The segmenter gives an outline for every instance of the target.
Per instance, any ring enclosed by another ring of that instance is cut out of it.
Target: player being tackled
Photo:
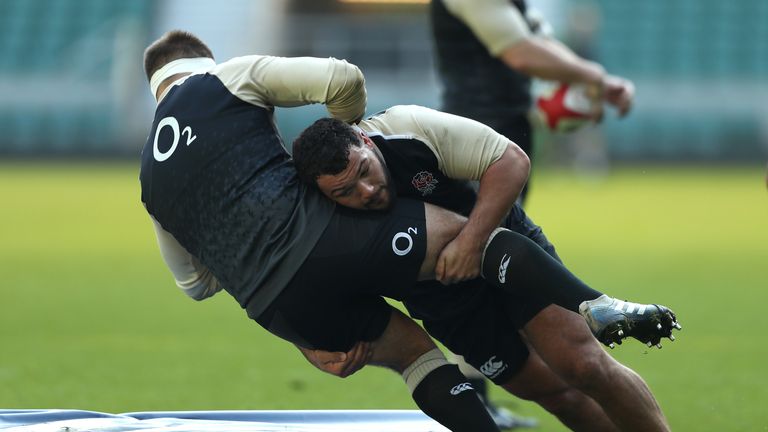
[[[673,329],[681,330],[682,328],[678,322],[674,313],[667,307],[654,304],[647,305],[618,300],[603,294],[598,299],[582,302],[579,307],[579,312],[585,319],[595,337],[603,344],[613,349],[616,343],[620,345],[625,338],[632,337],[646,344],[650,347],[655,346],[661,348],[661,338],[666,337],[674,341]]]

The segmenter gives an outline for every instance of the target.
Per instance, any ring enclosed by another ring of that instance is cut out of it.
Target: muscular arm
[[[456,152],[455,160],[464,163],[463,170],[472,171],[479,170],[479,188],[476,203],[465,224],[455,239],[448,243],[439,255],[435,271],[435,278],[444,283],[452,283],[478,277],[483,248],[491,233],[501,222],[513,206],[526,182],[530,171],[530,161],[526,154],[515,144],[500,135],[496,134],[503,143],[503,152],[500,157],[488,165],[483,161],[476,162],[461,157],[461,147],[448,147],[447,151]],[[463,144],[469,146],[478,144],[475,140],[469,139]],[[452,176],[456,178],[463,178],[456,174],[462,170],[457,170]]]
[[[449,267],[461,267],[465,264],[468,270],[480,264],[479,259],[485,244],[491,233],[509,212],[520,193],[527,179],[530,169],[529,159],[519,147],[510,142],[501,158],[489,166],[481,178],[476,204],[471,213],[466,224],[457,237],[448,247],[456,248],[457,252],[462,251],[473,251],[472,255],[465,255],[468,262],[447,262],[442,265]],[[473,273],[448,275],[447,270],[437,271],[438,279],[447,282],[462,280],[478,276]],[[449,259],[450,250],[443,252],[445,258]]]

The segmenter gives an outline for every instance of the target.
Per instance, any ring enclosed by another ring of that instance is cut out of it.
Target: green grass
[[[369,368],[343,381],[313,370],[292,346],[276,339],[251,322],[230,298],[223,294],[197,304],[178,292],[157,251],[150,223],[140,204],[136,164],[23,163],[0,163],[0,408],[72,408],[116,412],[145,410],[262,409],[415,409],[399,377],[387,371]],[[760,169],[646,168],[624,168],[597,180],[564,172],[538,171],[528,212],[543,227],[571,269],[596,288],[631,300],[664,302],[675,309],[684,327],[676,343],[666,343],[660,352],[629,341],[611,354],[640,373],[651,386],[676,431],[768,431],[768,415],[763,408],[768,397],[768,348],[764,342],[768,321],[768,196]],[[544,431],[565,430],[535,406],[494,390],[494,398],[520,412],[539,417]]]

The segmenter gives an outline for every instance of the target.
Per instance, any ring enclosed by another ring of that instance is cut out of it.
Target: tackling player
[[[404,302],[413,316],[422,319],[429,333],[509,392],[536,401],[557,416],[565,425],[580,430],[667,430],[663,416],[643,380],[600,350],[580,317],[554,304],[576,312],[581,308],[595,335],[607,344],[620,341],[619,331],[644,341],[657,343],[675,324],[674,315],[665,308],[628,303],[618,312],[614,300],[587,287],[562,267],[552,245],[515,202],[527,175],[527,159],[515,144],[478,122],[416,106],[397,106],[352,126],[330,119],[321,119],[305,130],[295,142],[293,153],[301,178],[341,204],[359,209],[385,210],[403,198],[421,199],[470,216],[460,234],[443,250],[438,261],[438,275],[448,282],[463,279],[482,257],[486,241],[501,221],[503,226],[527,237],[526,244],[493,264],[483,263],[486,274],[493,272],[503,292],[480,280],[445,286],[432,282],[423,282],[409,292]],[[615,400],[637,400],[640,404],[616,406]],[[467,180],[481,180],[478,194]],[[449,268],[461,267],[456,277]]]

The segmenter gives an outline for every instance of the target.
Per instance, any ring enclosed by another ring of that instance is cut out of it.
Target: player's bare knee
[[[525,385],[521,386],[510,383],[502,385],[508,392],[521,399],[535,403],[552,413],[560,413],[569,407],[577,400],[579,393],[575,388],[571,387],[565,383],[553,386]]]
[[[410,348],[399,358],[397,362],[393,364],[389,367],[399,373],[403,373],[406,369],[414,364],[424,355],[437,349],[436,345],[432,344],[419,344]]]
[[[415,344],[411,344],[403,343],[407,346],[404,348],[389,354],[386,360],[373,361],[372,364],[390,369],[400,374],[402,374],[410,367],[426,354],[438,349],[436,345],[423,343]]]
[[[426,352],[417,358],[401,371],[402,376],[412,393],[427,376],[438,368],[449,364],[443,353],[436,347],[431,350]]]
[[[571,407],[577,406],[579,399],[584,397],[582,393],[573,388],[565,388],[558,391],[540,395],[535,399],[531,400],[536,403],[549,412],[557,416],[562,414],[571,409]]]
[[[558,374],[561,378],[572,386],[588,393],[591,388],[600,388],[609,383],[611,372],[611,365],[606,360],[607,355],[601,350],[594,352],[584,352],[584,355],[575,355],[569,356],[568,361],[563,362],[559,367]]]
[[[400,311],[393,308],[389,324],[380,338],[372,343],[372,356],[369,363],[374,365],[388,368],[401,373],[422,355],[436,348],[436,346],[424,329]]]

